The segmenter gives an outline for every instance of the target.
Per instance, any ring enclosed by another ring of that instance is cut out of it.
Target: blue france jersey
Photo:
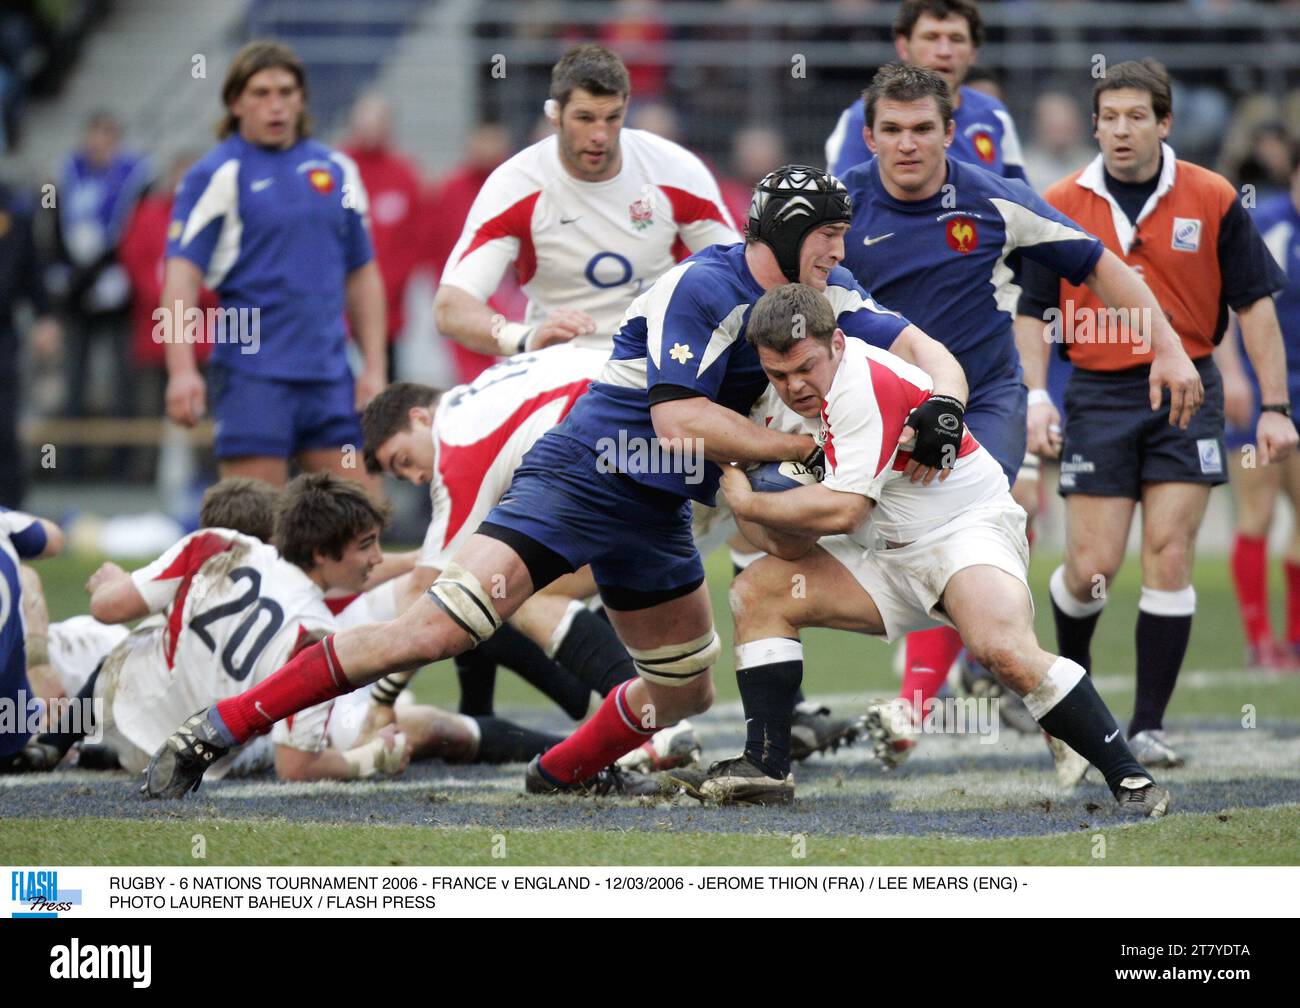
[[[18,568],[20,558],[38,557],[45,548],[47,540],[44,529],[38,521],[29,515],[0,507],[0,699],[16,703],[21,691],[30,694],[26,672],[26,655]],[[21,748],[29,734],[21,729],[17,732],[0,732],[0,757],[7,756]],[[28,710],[16,712],[21,716],[27,715]]]
[[[214,360],[228,368],[272,379],[334,380],[348,374],[344,313],[346,276],[374,258],[366,224],[367,197],[355,164],[346,156],[313,139],[300,140],[287,150],[265,149],[234,135],[223,141],[190,169],[177,191],[165,255],[185,257],[205,273],[205,283],[219,294],[222,309],[258,309],[256,342],[247,335],[254,317],[241,312],[241,322],[227,324],[226,342],[215,336]]]
[[[849,171],[843,179],[852,199],[853,220],[846,238],[845,265],[880,304],[901,312],[933,338],[944,344],[963,366],[974,401],[984,388],[1020,378],[1019,356],[1015,346],[1012,323],[1020,292],[1006,259],[1015,250],[1078,284],[1087,277],[1104,251],[1103,244],[1032,192],[1024,182],[1006,179],[949,157],[946,185],[932,198],[914,202],[897,201],[884,190],[874,159]]]
[[[625,475],[647,486],[712,505],[721,469],[711,461],[704,465],[702,481],[690,482],[686,473],[651,471],[660,468],[684,468],[651,464],[654,453],[634,451],[636,445],[657,444],[650,411],[651,403],[680,396],[678,388],[700,395],[746,416],[768,385],[755,350],[745,337],[751,307],[765,293],[746,265],[744,243],[711,246],[672,268],[629,306],[623,325],[615,335],[612,354],[598,380],[576,404],[555,433],[575,439],[599,454],[617,447],[622,438],[630,450],[619,452]],[[909,321],[876,305],[841,266],[830,274],[826,295],[845,333],[887,349]]]
[[[960,89],[961,104],[953,113],[955,128],[954,140],[949,149],[950,156],[960,161],[981,167],[1003,177],[1026,180],[1023,159],[1016,129],[1008,111],[1001,100],[963,85]],[[859,99],[843,112],[826,144],[827,169],[841,179],[850,169],[872,157],[863,137],[865,103]]]
[[[1280,194],[1260,203],[1253,214],[1253,219],[1266,245],[1287,276],[1287,284],[1274,298],[1286,353],[1289,388],[1293,404],[1300,398],[1300,214],[1289,194]],[[1249,379],[1257,387],[1257,378],[1243,346],[1240,357]],[[1240,328],[1236,337],[1240,341]]]

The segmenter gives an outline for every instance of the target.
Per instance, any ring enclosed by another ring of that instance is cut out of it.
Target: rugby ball
[[[747,472],[751,488],[757,492],[778,492],[816,483],[821,481],[823,474],[820,468],[810,467],[801,462],[785,461],[759,463]]]

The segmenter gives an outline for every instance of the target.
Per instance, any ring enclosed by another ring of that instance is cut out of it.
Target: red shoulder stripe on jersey
[[[536,273],[536,253],[532,236],[532,217],[535,205],[541,194],[539,190],[520,200],[479,227],[469,245],[458,261],[462,260],[487,242],[506,237],[519,238],[520,246],[515,265],[520,286],[527,284]]]
[[[231,548],[231,542],[214,533],[206,532],[193,537],[177,557],[155,580],[182,579],[168,615],[167,633],[164,642],[164,654],[168,667],[172,667],[177,640],[181,631],[185,603],[194,575],[208,559]]]
[[[333,615],[337,615],[360,596],[360,592],[344,596],[324,598],[324,603]],[[300,632],[304,632],[300,626]]]
[[[875,467],[875,475],[879,476],[893,455],[907,417],[914,408],[929,397],[929,393],[908,381],[884,364],[867,356],[873,391],[880,413],[883,427],[880,454]],[[896,460],[894,469],[900,468]],[[899,452],[900,460],[904,453]]]
[[[678,226],[689,223],[707,220],[711,220],[726,226],[726,222],[718,206],[711,200],[698,196],[676,187],[665,185],[658,186],[668,196],[672,205],[674,219]]]
[[[566,416],[573,404],[587,389],[591,379],[584,379],[546,391],[523,403],[498,427],[479,441],[465,445],[440,444],[438,469],[449,494],[451,508],[443,543],[444,548],[460,530],[472,509],[486,474],[508,440],[530,416],[548,404],[562,399],[566,400],[557,422]]]

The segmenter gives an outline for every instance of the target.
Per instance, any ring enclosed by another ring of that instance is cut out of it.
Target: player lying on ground
[[[139,771],[175,716],[174,709],[228,694],[246,680],[258,681],[296,648],[335,629],[335,620],[323,597],[328,590],[356,592],[379,562],[378,536],[384,516],[355,484],[324,473],[296,479],[279,499],[271,486],[250,479],[227,479],[208,490],[202,508],[203,528],[133,575],[107,563],[90,580],[92,616],[111,624],[149,616],[126,640],[116,645],[79,688],[79,696],[101,700],[104,718],[96,727],[125,769]],[[270,740],[257,739],[213,768],[216,774],[253,772],[273,765],[282,780],[345,779],[401,772],[415,751],[463,761],[530,734],[506,723],[481,726],[430,707],[406,707],[403,720],[369,743],[354,745],[365,707],[322,704],[279,726]],[[39,736],[32,769],[49,769],[85,734],[65,731]],[[510,751],[508,758],[526,758],[559,740],[540,735],[524,753]],[[268,544],[273,526],[285,557]]]
[[[745,415],[768,385],[753,348],[743,337],[749,308],[768,288],[800,278],[822,291],[835,307],[840,326],[888,345],[920,365],[953,372],[962,392],[965,383],[952,356],[901,317],[877,307],[839,265],[851,207],[842,184],[818,169],[790,165],[766,177],[755,190],[746,243],[709,248],[671,270],[630,308],[606,369],[559,426],[543,435],[524,460],[502,500],[444,569],[430,591],[394,621],[348,630],[307,648],[274,677],[189,718],[154,756],[147,784],[149,794],[178,797],[197,785],[207,764],[276,721],[383,676],[455,654],[491,636],[536,590],[589,563],[613,625],[635,661],[639,677],[611,691],[596,716],[530,766],[525,785],[532,792],[626,789],[626,780],[603,769],[664,726],[708,709],[714,696],[709,672],[719,650],[701,561],[692,539],[690,500],[712,504],[722,462],[803,460],[814,451],[814,438],[756,427]],[[658,790],[654,781],[636,781],[642,794]]]
[[[754,307],[747,335],[776,391],[795,412],[823,424],[827,474],[824,482],[777,493],[754,493],[740,469],[725,470],[722,488],[745,534],[772,554],[751,566],[732,586],[732,607],[736,630],[736,664],[749,731],[744,754],[703,770],[669,771],[694,796],[725,801],[790,802],[795,794],[788,753],[789,697],[803,675],[801,628],[828,627],[893,638],[937,622],[954,626],[974,655],[1021,697],[1040,724],[1098,766],[1125,814],[1164,815],[1170,797],[1133,758],[1112,717],[1080,665],[1041,650],[1033,634],[1024,511],[1015,504],[1000,466],[967,432],[962,435],[953,468],[935,481],[908,478],[909,452],[900,448],[899,432],[931,422],[923,404],[937,400],[927,373],[842,332],[819,291],[791,284],[767,292]],[[960,407],[949,404],[932,419],[943,430],[961,431]],[[802,578],[807,591],[790,592],[793,578]]]
[[[0,703],[10,705],[15,716],[0,734],[0,772],[21,768],[25,763],[24,748],[30,737],[28,717],[39,714],[41,702],[28,679],[27,646],[24,633],[25,609],[24,591],[25,583],[20,573],[20,559],[33,559],[56,555],[60,552],[64,540],[58,526],[48,520],[0,507]]]

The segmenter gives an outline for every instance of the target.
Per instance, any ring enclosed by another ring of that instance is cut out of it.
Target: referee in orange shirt
[[[1181,766],[1182,760],[1163,731],[1163,718],[1187,648],[1196,599],[1191,579],[1195,542],[1212,486],[1226,482],[1222,381],[1210,355],[1225,329],[1229,307],[1238,313],[1246,351],[1260,378],[1264,404],[1255,436],[1261,465],[1287,457],[1297,445],[1297,432],[1291,421],[1283,343],[1271,295],[1287,282],[1227,179],[1176,157],[1166,140],[1172,123],[1171,90],[1163,66],[1147,60],[1117,64],[1093,88],[1094,128],[1102,152],[1091,164],[1050,187],[1043,196],[1142,274],[1199,372],[1205,392],[1203,408],[1181,425],[1148,384],[1151,348],[1133,337],[1122,316],[1107,310],[1095,295],[1027,262],[1017,324],[1022,349],[1036,345],[1036,360],[1023,362],[1030,391],[1029,449],[1062,456],[1060,492],[1066,498],[1067,538],[1065,563],[1051,575],[1051,596],[1060,653],[1088,668],[1090,642],[1110,583],[1121,565],[1135,506],[1142,503],[1142,586],[1136,635],[1137,693],[1128,735],[1136,759],[1150,767]],[[1044,393],[1048,343],[1034,337],[1046,318],[1076,368],[1066,388],[1063,445],[1055,411]]]

